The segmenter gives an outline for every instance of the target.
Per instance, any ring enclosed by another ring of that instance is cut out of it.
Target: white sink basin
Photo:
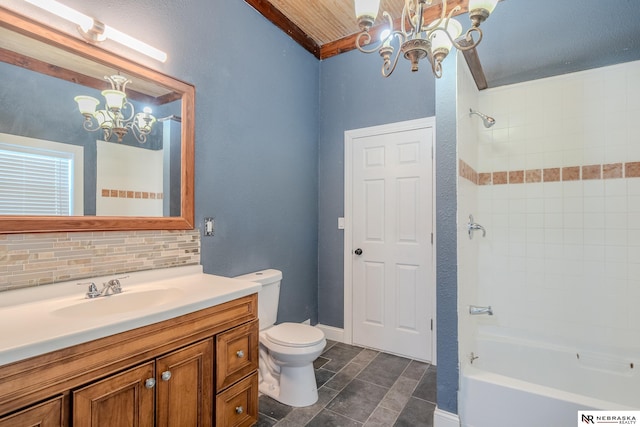
[[[0,342],[0,366],[19,360],[159,322],[230,301],[257,292],[261,284],[226,277],[204,274],[201,266],[184,266],[165,269],[129,273],[129,278],[121,281],[123,292],[119,294],[91,299],[85,298],[87,287],[79,287],[77,281],[73,281],[2,292],[0,300],[0,325],[5,325]],[[100,284],[108,281],[115,276],[104,276],[84,280]]]
[[[51,315],[70,318],[81,318],[119,314],[138,310],[147,309],[168,303],[182,297],[185,291],[175,288],[162,288],[158,289],[137,290],[131,292],[123,291],[123,293],[89,299],[77,300],[70,301],[70,304],[52,311]]]

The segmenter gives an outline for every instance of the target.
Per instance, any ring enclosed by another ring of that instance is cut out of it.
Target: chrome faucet
[[[112,279],[107,282],[103,283],[103,287],[100,293],[103,296],[107,296],[115,294],[118,294],[122,292],[122,288],[119,279]]]
[[[101,293],[97,288],[94,282],[80,282],[82,283],[77,283],[77,285],[89,285],[88,290],[85,295],[87,296],[85,297],[91,299],[99,297]]]
[[[476,231],[481,230],[482,232],[482,236],[486,238],[486,232],[485,228],[481,225],[474,222],[474,219],[472,215],[469,215],[469,221],[467,224],[469,239],[473,239],[473,232]]]
[[[124,277],[115,278],[103,283],[103,286],[101,290],[98,290],[94,282],[86,282],[78,283],[78,285],[89,285],[88,291],[85,294],[87,298],[91,299],[103,296],[107,296],[122,293],[122,287],[120,281],[120,279],[128,278],[130,276],[122,276]]]
[[[492,307],[490,306],[480,306],[470,305],[469,308],[469,313],[472,315],[483,315],[481,314],[493,315]]]

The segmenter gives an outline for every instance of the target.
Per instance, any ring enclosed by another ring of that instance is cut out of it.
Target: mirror
[[[38,206],[20,207],[15,211],[0,209],[0,233],[46,232],[51,231],[165,230],[194,229],[193,183],[195,87],[185,83],[0,7],[0,73],[3,87],[0,91],[0,152],[36,154],[47,153],[47,159],[54,158],[55,168],[70,176],[67,195],[62,196],[64,206],[59,210],[41,212]],[[131,129],[119,142],[117,134],[109,136],[101,129],[93,133],[83,128],[84,119],[74,98],[78,95],[88,95],[104,102],[101,91],[112,88],[107,76],[119,76],[130,81],[124,90],[133,110],[137,113],[150,106],[155,120],[145,141],[141,142],[134,137]],[[31,194],[52,192],[34,189],[28,182],[35,172],[24,172],[19,193],[27,195],[24,199],[33,201]],[[19,188],[13,182],[0,175],[0,186]],[[35,169],[45,171],[38,162]],[[72,159],[69,167],[67,157]]]

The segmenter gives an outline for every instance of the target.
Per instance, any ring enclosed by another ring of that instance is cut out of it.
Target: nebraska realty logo
[[[640,420],[640,411],[578,411],[578,426],[597,425],[601,424],[614,425],[638,425],[638,420]]]

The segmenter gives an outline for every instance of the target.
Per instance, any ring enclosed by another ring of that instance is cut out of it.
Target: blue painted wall
[[[344,214],[344,131],[364,127],[438,115],[436,127],[436,213],[437,277],[437,313],[438,407],[448,412],[457,413],[457,392],[458,386],[456,220],[455,60],[447,60],[445,67],[446,78],[436,81],[428,70],[412,74],[405,61],[400,62],[399,67],[390,78],[383,78],[380,73],[381,59],[377,54],[367,55],[354,51],[322,61],[320,70],[319,187],[319,216],[318,245],[319,265],[318,302],[320,323],[341,328],[344,324],[344,249],[343,245],[344,231],[337,229],[337,218]]]
[[[319,61],[241,0],[107,0],[103,1],[65,0],[66,4],[168,52],[168,62],[162,64],[127,51],[115,43],[106,47],[196,86],[195,206],[197,227],[202,228],[203,217],[215,217],[216,236],[202,238],[201,259],[205,272],[230,276],[267,268],[281,269],[284,274],[279,320],[317,321],[317,231],[318,216],[317,173],[318,98]],[[24,2],[9,0],[26,9]],[[51,17],[43,14],[44,19],[51,21]]]
[[[426,117],[435,116],[435,79],[427,69],[412,74],[403,59],[390,78],[383,78],[380,72],[382,61],[377,53],[368,55],[353,51],[322,61],[320,67],[319,171],[319,221],[318,244],[319,268],[318,301],[321,324],[343,328],[344,287],[343,244],[344,231],[337,228],[337,220],[344,215],[344,132],[348,130]]]
[[[437,305],[436,309],[437,329],[437,404],[440,409],[452,413],[457,413],[458,367],[457,264],[457,176],[456,85],[456,55],[449,55],[444,62],[445,71],[437,83],[436,92],[436,241],[436,258],[437,272],[436,281]]]
[[[167,51],[170,59],[164,65],[140,57],[139,62],[196,85],[196,221],[200,228],[204,217],[213,216],[216,221],[216,236],[202,238],[202,263],[206,272],[230,276],[265,268],[278,268],[284,271],[279,320],[301,321],[307,319],[338,327],[343,327],[343,232],[337,229],[337,218],[344,215],[343,143],[345,130],[426,117],[435,116],[435,80],[427,70],[412,74],[404,62],[388,80],[380,76],[381,60],[377,54],[365,55],[356,51],[319,62],[241,0],[106,0],[99,2],[80,0],[64,0],[67,4]],[[438,381],[457,385],[457,373],[439,370]],[[455,393],[446,388],[438,399],[455,400]],[[455,165],[446,164],[441,173],[455,174]],[[456,341],[455,323],[447,329],[455,333],[441,339]],[[130,55],[116,44],[110,49]],[[447,328],[446,319],[439,322],[439,328]],[[455,257],[444,261],[455,266]]]
[[[318,219],[317,172],[318,60],[241,1],[218,0],[202,8],[211,9],[211,21],[201,24],[212,32],[199,42],[196,65],[202,76],[197,76],[196,213],[199,225],[204,216],[215,217],[217,231],[214,237],[202,239],[202,262],[207,272],[231,276],[266,268],[275,268],[284,271],[278,320],[302,321],[308,319],[317,323],[317,225]],[[200,13],[191,18],[201,23]]]

